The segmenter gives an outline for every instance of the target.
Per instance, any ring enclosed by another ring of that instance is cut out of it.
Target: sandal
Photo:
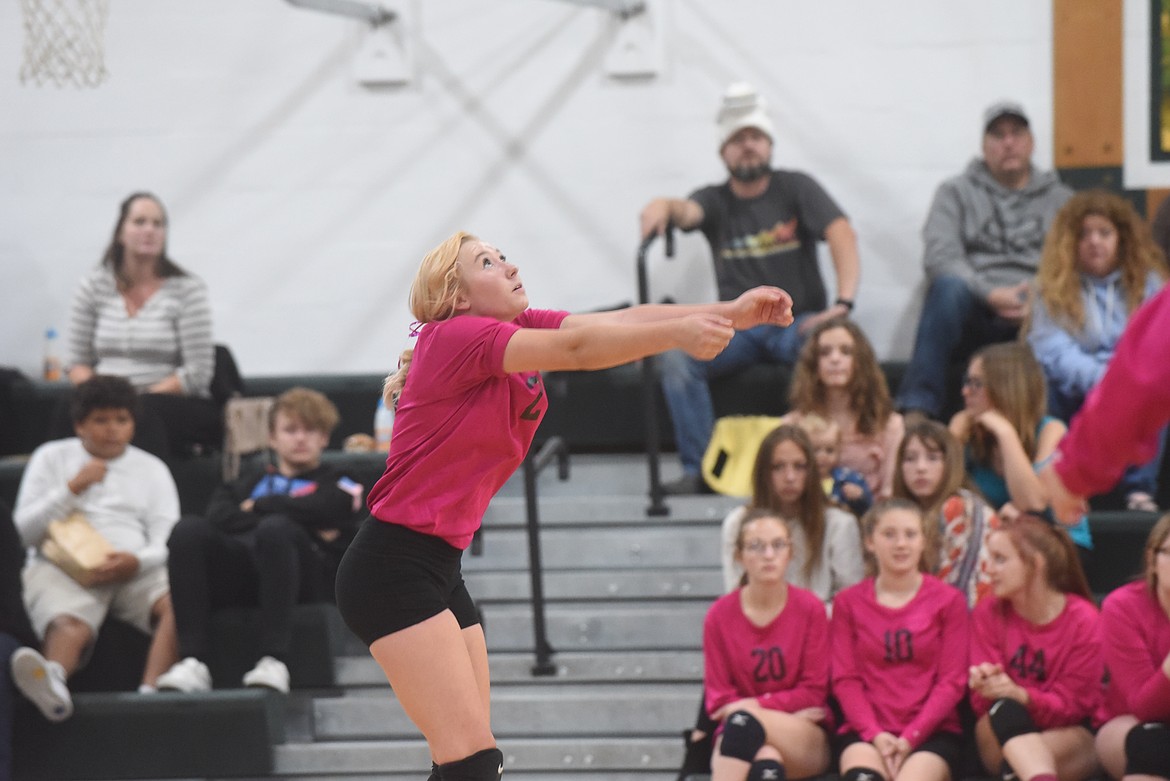
[[[1159,512],[1159,508],[1150,494],[1142,491],[1134,491],[1127,495],[1126,504],[1127,510],[1155,513]]]

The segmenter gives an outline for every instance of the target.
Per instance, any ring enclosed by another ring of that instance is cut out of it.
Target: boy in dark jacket
[[[263,686],[287,693],[290,677],[285,660],[290,649],[292,608],[297,604],[332,601],[337,564],[356,531],[357,513],[363,506],[363,487],[320,460],[338,418],[338,411],[324,395],[306,388],[292,388],[277,398],[269,415],[270,443],[276,463],[219,488],[213,496],[206,516],[182,517],[170,537],[168,567],[182,659],[158,679],[158,688],[194,693],[211,689],[210,673],[204,661],[208,650],[211,610],[229,606],[259,605],[263,656],[243,678],[244,686]]]

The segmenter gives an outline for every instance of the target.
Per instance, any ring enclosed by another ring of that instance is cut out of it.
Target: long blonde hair
[[[409,307],[417,322],[423,324],[446,320],[454,315],[457,300],[462,288],[458,259],[459,252],[464,244],[479,239],[466,231],[457,231],[425,255],[417,271],[409,292]],[[386,377],[383,387],[383,400],[390,409],[396,407],[398,396],[404,386],[414,350],[408,347],[401,355],[398,368]]]
[[[1037,294],[1054,320],[1075,331],[1080,331],[1085,326],[1085,314],[1081,289],[1081,274],[1078,263],[1078,247],[1085,219],[1092,214],[1101,217],[1112,223],[1118,235],[1117,253],[1121,275],[1120,279],[1128,313],[1132,314],[1143,301],[1149,275],[1154,272],[1163,280],[1166,276],[1165,260],[1161,250],[1153,240],[1149,228],[1127,199],[1102,190],[1091,190],[1076,194],[1060,209],[1046,238],[1036,276]]]

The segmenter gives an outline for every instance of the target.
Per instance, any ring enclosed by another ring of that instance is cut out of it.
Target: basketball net
[[[71,84],[77,87],[97,87],[109,76],[104,64],[104,31],[109,9],[109,0],[21,0],[24,29],[24,56],[20,74],[21,84],[41,86],[51,83],[59,87]]]

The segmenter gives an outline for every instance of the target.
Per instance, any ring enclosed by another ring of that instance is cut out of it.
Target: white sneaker
[[[73,705],[66,681],[66,676],[63,668],[58,662],[46,660],[37,650],[22,646],[14,652],[10,660],[10,667],[14,683],[21,693],[39,709],[47,720],[54,722],[62,722],[73,714]]]
[[[281,661],[270,656],[264,656],[257,663],[253,669],[244,675],[242,681],[245,686],[251,687],[262,686],[287,694],[289,690],[290,675],[287,666]]]
[[[211,687],[211,678],[208,666],[194,657],[187,657],[176,663],[167,671],[158,677],[156,684],[157,690],[174,690],[186,693],[200,693],[209,691]]]

